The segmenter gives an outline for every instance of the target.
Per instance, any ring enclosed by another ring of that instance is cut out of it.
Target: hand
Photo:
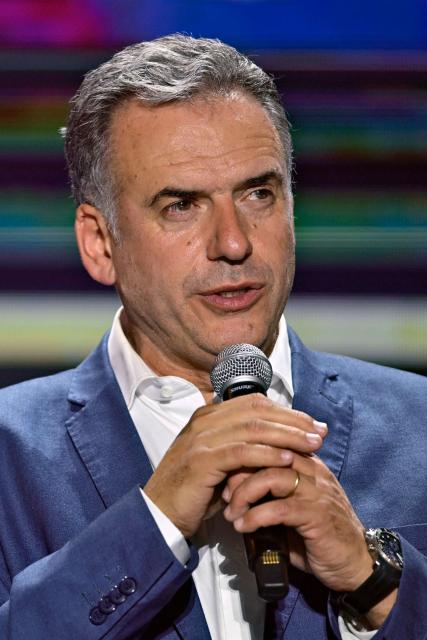
[[[211,509],[214,500],[229,474],[243,470],[264,468],[285,468],[291,464],[295,455],[292,451],[308,454],[315,452],[321,445],[327,429],[306,414],[281,407],[260,394],[238,397],[223,403],[204,406],[196,411],[189,422],[167,452],[144,488],[147,495],[180,530],[188,538],[197,531],[202,520]],[[224,507],[224,503],[220,503],[216,508]]]
[[[251,474],[230,477],[222,496],[230,501],[224,513],[227,520],[232,521],[239,532],[251,532],[263,526],[282,524],[287,526],[291,564],[303,570],[312,572],[326,587],[338,591],[349,591],[359,587],[372,572],[373,563],[364,538],[364,529],[339,483],[323,462],[315,455],[303,455],[295,452],[292,465],[285,468],[266,468]],[[277,499],[252,506],[269,492]],[[298,472],[300,481],[294,492]]]

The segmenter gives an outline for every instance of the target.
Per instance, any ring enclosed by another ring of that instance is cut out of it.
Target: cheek
[[[281,269],[286,266],[290,257],[292,257],[294,252],[294,241],[292,229],[287,222],[283,222],[279,227],[279,224],[263,230],[263,239],[261,240],[263,248],[263,252],[265,260],[274,267]]]
[[[187,278],[196,270],[199,263],[200,249],[196,238],[189,239],[175,238],[164,236],[160,243],[158,238],[152,238],[150,242],[145,242],[140,244],[124,258],[123,270],[126,274],[126,281],[128,293],[131,286],[148,299],[155,300],[157,305],[166,300],[178,300],[178,304],[183,296],[183,285]]]

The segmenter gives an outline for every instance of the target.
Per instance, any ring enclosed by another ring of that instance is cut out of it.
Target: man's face
[[[210,370],[215,356],[224,346],[240,342],[252,343],[269,352],[274,344],[278,323],[292,284],[294,268],[294,244],[292,219],[292,200],[283,170],[282,148],[278,136],[264,112],[255,100],[242,94],[232,96],[159,106],[151,108],[132,100],[120,106],[113,115],[111,126],[112,166],[119,188],[117,207],[120,240],[112,247],[117,286],[125,308],[123,323],[126,332],[142,357],[159,373],[167,373],[165,363],[181,368]]]

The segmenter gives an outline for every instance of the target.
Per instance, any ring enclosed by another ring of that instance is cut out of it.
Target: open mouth
[[[225,298],[231,298],[236,297],[245,293],[251,289],[247,288],[243,288],[241,289],[240,289],[229,291],[218,292],[217,296],[218,295]]]
[[[209,292],[202,294],[203,300],[207,302],[210,306],[223,311],[239,311],[244,310],[250,307],[261,297],[263,288],[261,284],[256,283],[236,287],[234,286],[225,286]]]

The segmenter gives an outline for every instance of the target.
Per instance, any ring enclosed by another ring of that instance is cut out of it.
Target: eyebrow
[[[160,199],[168,197],[173,198],[187,199],[191,200],[201,196],[207,196],[206,192],[202,190],[188,190],[170,186],[166,186],[155,194],[148,203],[150,207],[154,206]],[[240,191],[249,188],[256,187],[271,181],[274,181],[281,185],[284,185],[284,175],[280,172],[276,170],[270,170],[257,176],[251,177],[237,184],[233,191]]]
[[[235,189],[237,191],[242,190],[247,188],[256,187],[271,181],[277,182],[278,184],[283,185],[284,183],[284,175],[280,172],[276,170],[270,170],[259,175],[248,179],[241,182]]]
[[[168,197],[172,198],[189,199],[193,199],[198,196],[203,195],[204,192],[195,190],[190,190],[180,189],[175,187],[171,187],[167,186],[156,193],[153,197],[149,202],[149,207],[153,206],[156,202],[162,198]]]

